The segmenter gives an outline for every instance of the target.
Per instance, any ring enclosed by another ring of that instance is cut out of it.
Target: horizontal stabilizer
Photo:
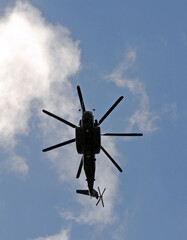
[[[94,198],[98,199],[98,193],[94,188],[91,195],[90,192],[87,190],[76,190],[77,193],[87,195],[92,197],[96,197]]]
[[[90,196],[89,191],[87,190],[76,190],[76,193],[82,194]]]

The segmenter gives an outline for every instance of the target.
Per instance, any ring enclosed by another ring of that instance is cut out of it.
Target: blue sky
[[[182,240],[187,238],[186,221],[187,217],[186,172],[186,122],[187,118],[186,105],[187,48],[186,1],[128,1],[74,1],[70,0],[54,1],[39,0],[27,1],[6,1],[2,0],[0,4],[0,109],[1,113],[0,126],[0,144],[1,150],[0,173],[0,240],[48,240],[109,239],[113,240],[158,239]],[[78,125],[80,119],[79,104],[76,89],[77,84],[81,87],[87,109],[95,108],[94,117],[99,120],[121,94],[125,98],[102,124],[102,132],[142,132],[145,136],[134,138],[103,138],[102,143],[123,169],[123,173],[119,173],[106,157],[101,154],[97,156],[97,166],[95,187],[107,188],[104,198],[105,208],[95,206],[96,201],[85,196],[76,196],[76,189],[86,189],[84,172],[78,181],[75,177],[81,156],[77,154],[74,144],[46,153],[41,153],[43,148],[71,138],[74,134],[72,129],[43,114],[41,110],[47,109]]]

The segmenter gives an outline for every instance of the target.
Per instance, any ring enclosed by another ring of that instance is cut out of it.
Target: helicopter
[[[80,86],[77,86],[77,91],[80,102],[82,113],[82,117],[80,121],[78,126],[44,109],[42,111],[49,116],[54,118],[75,129],[75,138],[69,140],[52,146],[44,149],[41,151],[45,152],[64,146],[70,144],[74,142],[76,143],[76,147],[77,153],[82,155],[79,167],[76,176],[77,180],[79,178],[83,167],[84,167],[84,170],[88,187],[88,190],[76,190],[77,193],[87,195],[91,197],[95,197],[98,201],[97,200],[96,206],[101,201],[104,208],[103,196],[104,193],[106,189],[106,187],[101,194],[99,186],[97,192],[94,188],[95,174],[95,164],[96,160],[95,155],[100,153],[101,149],[104,154],[108,157],[117,169],[122,172],[121,168],[118,164],[106,150],[101,144],[101,136],[143,136],[143,133],[107,133],[101,134],[100,124],[101,124],[121,101],[124,97],[123,96],[119,97],[115,103],[114,103],[98,122],[96,119],[95,120],[92,112],[86,110],[84,102],[82,95]]]

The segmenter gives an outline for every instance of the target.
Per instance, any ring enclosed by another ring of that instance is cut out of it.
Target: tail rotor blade
[[[81,91],[80,86],[77,86],[77,90],[80,102],[82,111],[84,113],[86,111],[85,107],[84,102]]]
[[[105,192],[106,188],[105,188],[102,193],[101,195],[103,196],[104,192]]]
[[[52,113],[45,110],[42,110],[44,113],[62,122],[72,127],[72,128],[76,128],[76,125],[75,125],[64,119],[63,119],[60,117]]]
[[[102,205],[104,208],[104,203],[103,198],[101,198]]]
[[[78,171],[76,177],[77,178],[81,177],[80,176],[83,164],[83,158],[82,156],[81,160]]]
[[[101,199],[101,194],[99,186],[98,188],[99,196],[99,200],[97,201],[96,206],[98,205]]]
[[[123,96],[121,96],[112,106],[105,114],[100,120],[98,124],[99,126],[105,119],[113,110],[119,103],[123,98]]]
[[[101,195],[100,188],[98,186],[99,198]]]
[[[122,170],[118,164],[116,162],[109,154],[101,145],[102,152],[103,151],[106,155],[116,167],[121,173],[122,171]]]
[[[103,195],[106,189],[107,188],[105,188],[102,193],[101,196],[102,206],[104,207]]]
[[[99,196],[99,200],[97,201],[96,206],[98,205],[102,197],[99,186],[98,188]]]
[[[106,189],[106,187],[103,191],[101,195],[100,188],[98,187],[99,196],[99,200],[97,201],[96,206],[98,205],[101,200],[102,204],[103,208],[104,206],[103,195]]]
[[[98,205],[101,199],[100,197],[96,204],[96,207]]]
[[[143,134],[141,133],[104,133],[106,134],[102,134],[102,136],[143,136]]]
[[[69,140],[58,144],[44,149],[41,151],[46,152],[56,148],[69,144],[75,142],[75,138],[70,140]]]

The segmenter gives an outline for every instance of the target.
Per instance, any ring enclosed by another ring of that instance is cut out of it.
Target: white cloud
[[[44,237],[40,237],[32,240],[68,240],[70,239],[70,235],[69,231],[71,230],[68,229],[66,230],[61,230],[59,234],[48,236]]]
[[[141,79],[137,78],[128,77],[128,70],[130,70],[133,66],[136,60],[136,51],[133,49],[128,49],[124,61],[110,74],[106,76],[106,79],[113,82],[119,87],[127,88],[138,100],[139,102],[139,106],[135,113],[131,116],[129,118],[129,125],[128,129],[132,129],[136,124],[140,130],[144,132],[151,132],[156,130],[157,128],[155,124],[155,120],[159,118],[158,117],[155,113],[150,112],[149,107],[149,98],[144,86],[144,84],[139,80]]]
[[[34,107],[34,114],[38,113],[43,105],[47,106],[51,109],[56,109],[61,101],[74,98],[70,82],[66,79],[78,71],[80,67],[80,51],[78,47],[78,43],[72,41],[68,30],[61,26],[54,26],[46,22],[39,11],[28,3],[17,1],[15,7],[6,11],[5,16],[0,18],[0,89],[1,93],[0,98],[0,109],[1,113],[0,124],[0,146],[10,153],[10,161],[13,165],[9,168],[22,175],[28,173],[28,167],[26,161],[21,157],[16,156],[16,164],[11,161],[17,141],[17,135],[27,135],[30,129],[29,124],[29,119],[31,118]],[[69,116],[68,111],[74,109],[74,105],[72,101],[59,109],[65,116]]]
[[[15,154],[15,150],[18,143],[18,136],[28,135],[30,130],[29,121],[34,114],[40,116],[40,120],[39,131],[41,131],[46,144],[52,145],[71,138],[74,136],[74,130],[63,125],[61,130],[57,130],[58,121],[43,114],[41,118],[41,109],[44,108],[76,124],[78,123],[78,99],[68,78],[80,70],[80,50],[77,43],[71,40],[69,31],[65,27],[59,26],[54,26],[46,22],[39,11],[28,3],[18,1],[13,9],[8,9],[4,17],[0,19],[0,87],[1,91],[0,100],[0,109],[1,113],[0,126],[0,146],[6,149],[6,144],[9,143],[9,158],[6,162],[7,169],[11,172],[25,176],[28,172],[28,168],[27,161],[22,157]],[[79,203],[82,207],[78,216],[74,217],[77,222],[91,224],[107,224],[112,223],[115,219],[114,207],[118,192],[118,179],[117,170],[103,154],[97,156],[97,171],[95,187],[100,186],[101,190],[107,188],[104,198],[106,203],[104,209],[95,206],[96,200],[85,196],[76,196]],[[81,156],[76,153],[74,143],[62,149],[56,150],[46,154],[50,159],[57,171],[61,180],[70,183],[80,184],[80,188],[87,189],[84,172],[78,181],[75,177]],[[117,156],[114,141],[108,138],[102,141],[113,157]],[[62,237],[64,233],[46,238],[39,238],[36,240],[43,239],[56,239]],[[69,216],[73,216],[72,212]]]

